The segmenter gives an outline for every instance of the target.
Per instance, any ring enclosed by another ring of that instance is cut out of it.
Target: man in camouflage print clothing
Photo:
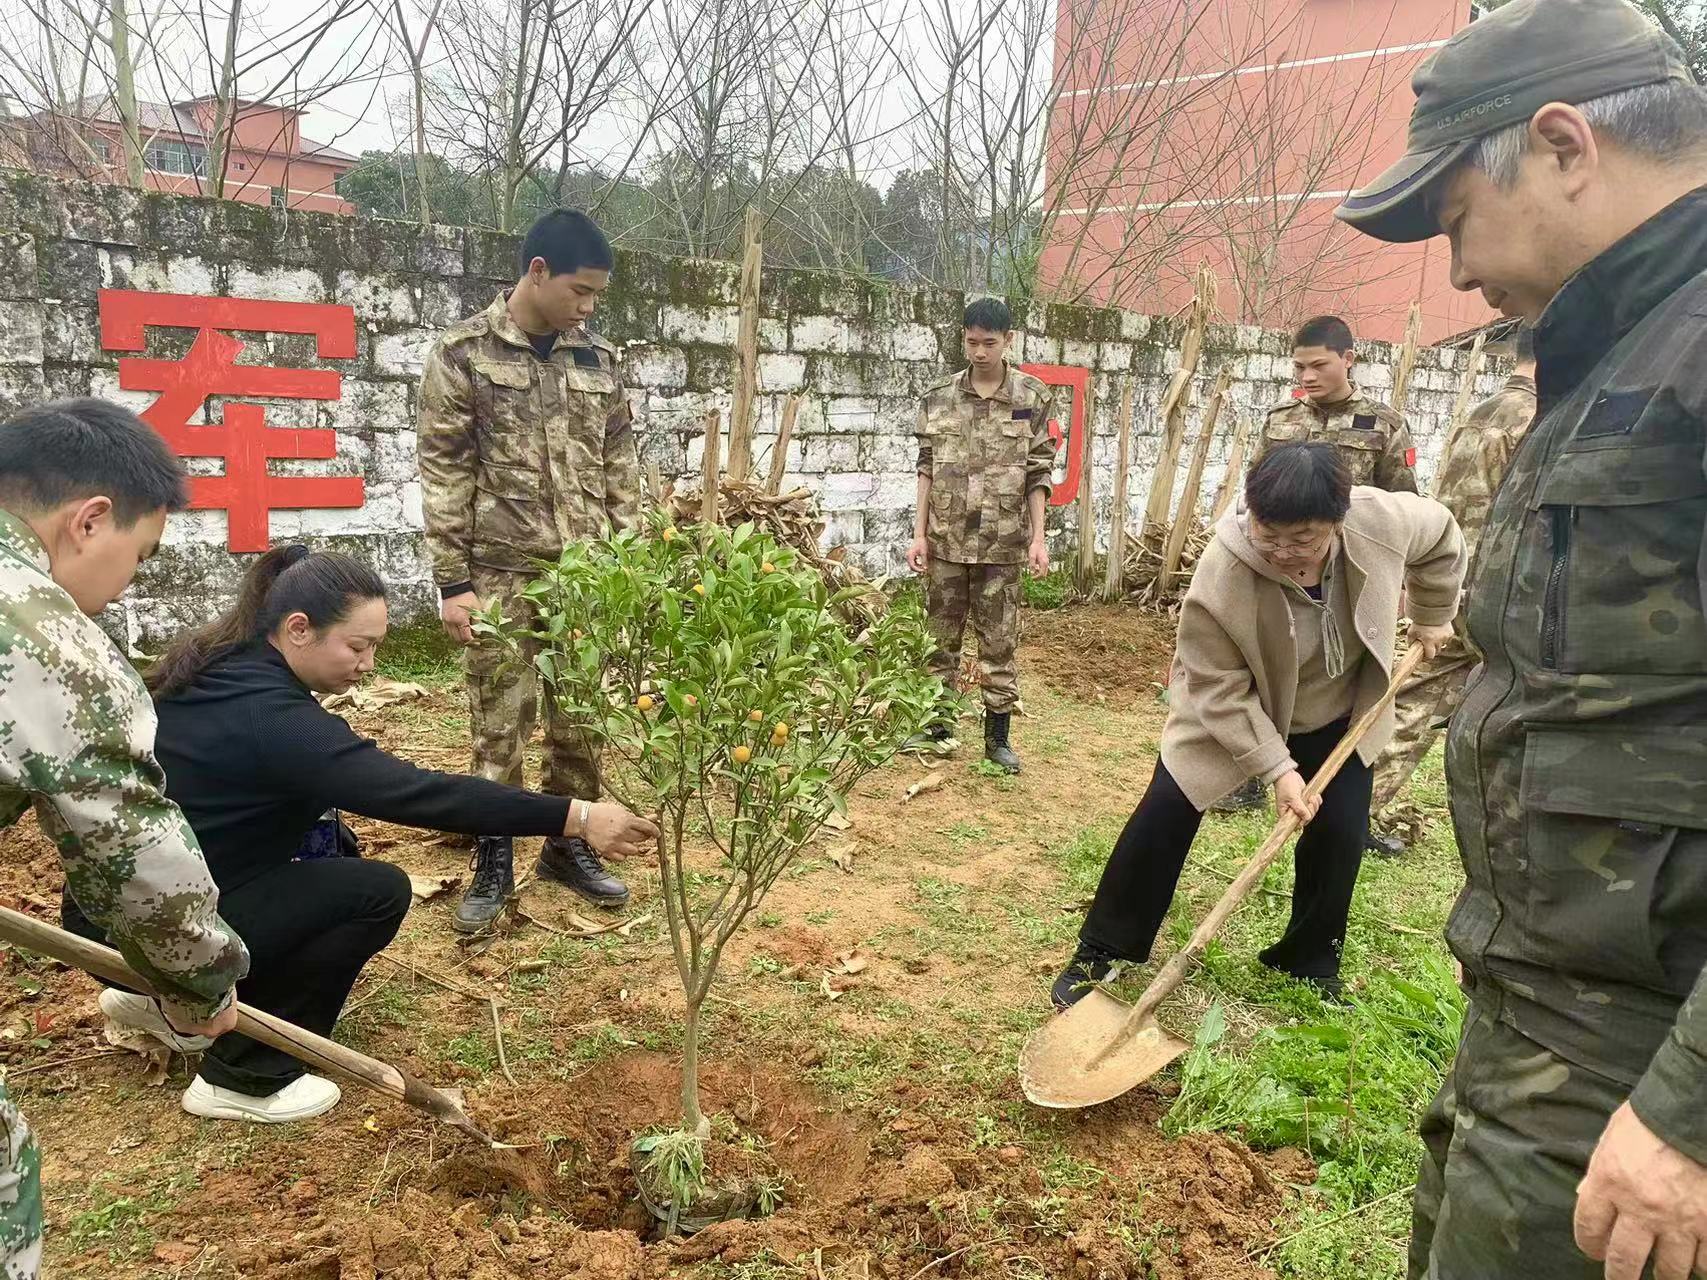
[[[1470,999],[1456,1062],[1425,1119],[1409,1269],[1414,1280],[1638,1280],[1681,1280],[1707,1269],[1707,634],[1702,551],[1707,538],[1707,98],[1677,46],[1626,0],[1513,0],[1458,33],[1417,70],[1409,150],[1393,167],[1342,203],[1337,216],[1385,241],[1449,237],[1454,285],[1536,325],[1538,412],[1492,503],[1468,590],[1468,636],[1483,658],[1448,729],[1446,769],[1465,882],[1446,930]]]
[[[0,425],[0,825],[13,825],[30,805],[59,850],[70,894],[159,995],[158,1004],[127,993],[111,993],[147,1011],[140,1024],[173,1047],[200,1048],[236,1024],[233,986],[248,972],[248,951],[216,913],[217,892],[187,821],[164,793],[164,778],[153,754],[155,715],[142,681],[92,618],[115,599],[158,544],[168,511],[181,509],[187,497],[181,465],[155,433],[127,410],[92,399],[39,406]],[[28,1280],[39,1269],[42,1224],[38,1150],[24,1118],[0,1090],[0,1274],[7,1280]]]
[[[614,347],[585,328],[615,266],[609,242],[584,213],[558,209],[537,220],[521,244],[521,279],[482,312],[447,329],[427,359],[419,399],[418,443],[426,532],[447,631],[466,648],[475,773],[495,781],[523,785],[523,753],[542,703],[547,751],[544,791],[587,799],[600,795],[597,753],[541,688],[528,651],[521,663],[507,663],[496,644],[474,644],[470,612],[498,602],[510,618],[526,615],[523,587],[568,544],[634,525],[638,519],[640,478],[631,414]],[[477,841],[472,883],[454,918],[457,930],[474,933],[491,922],[514,889],[513,841],[507,833],[494,833]],[[535,871],[539,878],[564,885],[598,906],[621,907],[629,892],[582,839],[548,838]]]
[[[937,646],[929,668],[952,689],[956,683],[965,626],[969,613],[977,632],[985,722],[986,758],[1015,774],[1022,765],[1010,742],[1010,716],[1018,697],[1015,655],[1019,634],[1020,574],[1026,564],[1038,575],[1049,571],[1043,524],[1054,451],[1048,432],[1053,402],[1049,386],[1007,363],[1012,324],[1009,308],[998,299],[981,299],[966,307],[963,340],[968,368],[932,387],[923,398],[918,419],[918,491],[914,539],[908,551],[909,566],[926,576],[927,615]],[[932,736],[947,737],[946,726],[937,726]]]
[[[1433,495],[1453,512],[1473,557],[1478,538],[1504,474],[1536,411],[1533,334],[1526,325],[1518,331],[1516,368],[1500,391],[1477,406],[1449,435],[1433,485]],[[1397,730],[1376,766],[1371,813],[1376,820],[1399,794],[1433,744],[1436,733],[1456,709],[1469,673],[1480,659],[1467,639],[1462,612],[1454,623],[1455,637],[1409,678],[1396,699]],[[1372,827],[1368,845],[1381,856],[1396,857],[1404,851],[1404,841],[1390,831],[1382,833]]]

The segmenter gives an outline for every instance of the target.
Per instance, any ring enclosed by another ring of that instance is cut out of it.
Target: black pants
[[[1296,876],[1290,923],[1283,937],[1258,956],[1264,964],[1299,977],[1328,978],[1338,975],[1347,919],[1368,830],[1373,773],[1354,753],[1325,791],[1320,810],[1298,840],[1295,853]],[[1202,818],[1159,760],[1151,784],[1117,840],[1080,934],[1081,941],[1131,961],[1145,962],[1171,903],[1181,873]],[[1315,731],[1291,736],[1287,744],[1305,779],[1311,778],[1347,730],[1346,720]]]
[[[251,957],[250,974],[236,985],[239,999],[323,1036],[329,1036],[353,984],[367,961],[392,941],[409,907],[412,896],[407,874],[392,864],[349,856],[288,862],[220,895],[219,913],[247,944]],[[298,1059],[237,1033],[220,1036],[202,1057],[199,1074],[207,1083],[254,1096],[270,1095],[306,1073]],[[67,895],[62,902],[62,919],[67,930],[101,942],[107,939]]]

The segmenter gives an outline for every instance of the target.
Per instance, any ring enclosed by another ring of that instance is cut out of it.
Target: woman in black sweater
[[[392,940],[411,902],[408,877],[394,865],[352,856],[295,860],[304,836],[328,809],[341,809],[400,824],[461,833],[582,837],[607,858],[629,857],[657,836],[655,825],[618,805],[543,795],[482,779],[423,770],[386,752],[319,705],[313,694],[343,693],[370,671],[388,623],[383,583],[373,571],[346,556],[295,546],[271,550],[250,570],[237,606],[223,618],[176,641],[147,677],[159,716],[156,752],[167,776],[167,795],[184,810],[220,891],[220,914],[249,944],[252,970],[237,988],[241,1000],[328,1036],[363,965]],[[219,1118],[279,1121],[316,1116],[338,1102],[337,1085],[309,1074],[289,1056],[233,1032],[213,1042],[182,1102],[187,1112]],[[103,992],[102,1007],[115,1022],[150,1032],[178,1049],[202,1047],[174,1034],[150,1000],[117,990]],[[67,896],[62,911],[67,928],[94,938],[100,933]]]

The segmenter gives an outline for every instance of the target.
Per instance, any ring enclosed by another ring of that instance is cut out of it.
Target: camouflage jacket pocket
[[[542,501],[542,477],[540,471],[483,462],[476,474],[472,548],[474,562],[494,568],[524,570],[530,566],[530,556],[555,556],[558,544],[551,512]]]
[[[533,380],[533,369],[527,361],[474,356],[469,359],[480,455],[497,466],[538,468],[541,464],[541,433]]]
[[[1525,816],[1526,898],[1523,931],[1529,958],[1539,965],[1599,982],[1624,983],[1681,996],[1688,992],[1707,954],[1707,730],[1681,726],[1655,731],[1616,726],[1589,728],[1539,725],[1526,733],[1520,797]]]

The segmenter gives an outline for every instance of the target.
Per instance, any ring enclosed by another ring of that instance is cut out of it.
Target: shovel
[[[1071,1109],[1095,1105],[1118,1097],[1161,1070],[1189,1049],[1189,1043],[1165,1031],[1154,1018],[1158,1005],[1179,987],[1209,942],[1263,876],[1301,824],[1289,809],[1191,936],[1187,944],[1166,962],[1133,1006],[1096,987],[1032,1034],[1021,1051],[1018,1069],[1024,1093],[1031,1102],[1048,1108]],[[1423,658],[1421,646],[1411,646],[1395,668],[1386,692],[1348,731],[1306,787],[1307,800],[1320,796]]]
[[[476,1127],[453,1096],[429,1086],[398,1067],[370,1057],[258,1009],[239,1003],[237,1031],[292,1056],[310,1066],[334,1073],[426,1112],[492,1148],[505,1147]],[[154,994],[146,980],[136,973],[117,951],[11,909],[0,907],[0,942],[15,944],[101,978],[141,992]]]

